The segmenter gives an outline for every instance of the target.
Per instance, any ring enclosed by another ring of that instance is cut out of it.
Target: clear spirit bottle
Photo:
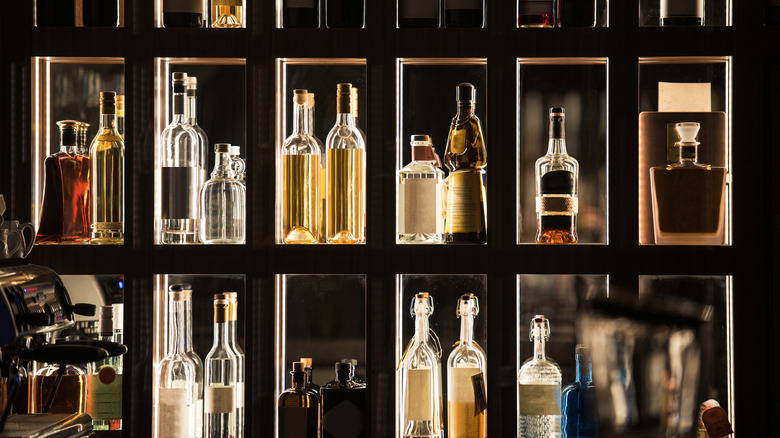
[[[439,357],[430,341],[429,317],[433,312],[433,300],[427,293],[419,293],[413,298],[411,312],[415,320],[415,332],[413,341],[408,347],[401,361],[401,377],[402,397],[401,406],[402,420],[401,429],[403,438],[412,437],[443,438],[441,402],[441,369]]]
[[[679,148],[679,162],[672,164],[657,166],[650,169],[652,200],[655,240],[656,244],[687,245],[719,245],[724,243],[725,233],[725,191],[727,172],[725,168],[698,163],[698,151],[699,143],[696,138],[701,125],[696,122],[676,123],[676,128],[681,140],[674,145]]]
[[[236,438],[244,438],[244,420],[245,412],[244,408],[245,380],[245,355],[237,341],[237,337],[238,301],[236,292],[224,292],[223,295],[228,299],[230,303],[228,319],[228,346],[232,351],[236,358],[236,370],[235,374],[236,380],[235,402],[236,412]]]
[[[398,243],[442,243],[444,220],[442,211],[443,201],[443,183],[444,173],[441,169],[441,162],[428,135],[411,135],[411,150],[412,162],[399,171],[398,204]]]
[[[285,140],[282,150],[282,242],[292,244],[310,244],[319,242],[319,216],[320,196],[319,192],[320,158],[322,152],[313,137],[308,133],[309,115],[307,90],[297,89],[294,93],[293,133]]]
[[[457,113],[453,119],[449,132],[444,161],[450,172],[446,182],[446,213],[445,242],[450,243],[487,243],[486,200],[483,178],[486,164],[486,150],[480,122],[474,113],[476,89],[470,83],[461,83],[456,87]]]
[[[448,390],[448,438],[483,438],[487,437],[486,418],[486,356],[483,350],[474,340],[474,320],[479,312],[478,299],[474,294],[465,294],[458,301],[457,315],[461,320],[460,340],[450,355],[447,364],[448,376],[447,380]]]
[[[577,243],[576,224],[576,216],[578,212],[578,172],[579,166],[577,160],[567,154],[565,138],[565,112],[563,108],[551,108],[549,114],[549,138],[547,154],[537,160],[535,164],[537,228],[536,242],[544,244],[564,244]]]
[[[200,239],[203,244],[243,244],[245,240],[245,189],[243,184],[233,177],[232,162],[230,155],[230,145],[225,143],[216,143],[215,148],[215,167],[210,179],[202,186],[200,205],[201,210]]]
[[[576,380],[562,391],[562,428],[563,438],[594,438],[598,437],[597,428],[598,420],[595,415],[596,404],[594,386],[592,382],[590,351],[589,346],[580,344],[576,346]]]
[[[177,244],[196,243],[198,239],[199,207],[200,189],[205,179],[204,155],[198,135],[185,116],[185,98],[187,79],[187,73],[174,72],[172,83],[172,121],[161,134],[156,163],[157,180],[159,184],[158,194],[160,244]]]
[[[322,438],[337,438],[346,437],[361,438],[365,436],[365,427],[364,422],[366,406],[366,387],[364,383],[354,381],[354,367],[352,363],[342,361],[335,364],[336,379],[326,384],[321,388],[322,410]]]
[[[340,83],[337,89],[337,118],[336,123],[329,133],[326,140],[327,156],[326,230],[328,243],[345,244],[363,243],[365,239],[365,146],[362,136],[355,126],[351,108],[351,83]]]
[[[121,136],[124,142],[125,136],[125,95],[116,95],[116,109],[117,123],[116,125],[117,129],[117,133]]]
[[[306,389],[306,374],[303,362],[293,362],[292,379],[292,386],[280,395],[278,401],[278,424],[279,438],[320,438],[320,403],[317,395]]]
[[[244,27],[244,0],[211,0],[212,10],[212,28],[239,28]]]
[[[90,181],[89,177],[90,165],[89,157],[79,153],[77,140],[80,122],[69,120],[57,122],[61,135],[60,150],[44,160],[44,189],[40,223],[35,241],[39,244],[81,243],[89,240],[90,230],[89,191]]]
[[[91,244],[124,244],[124,157],[125,147],[122,138],[116,130],[116,92],[100,92],[100,106],[101,118],[99,130],[90,147],[91,209]]]
[[[113,357],[109,357],[101,362],[93,363],[88,366],[86,412],[92,417],[93,430],[122,430],[122,368],[123,364],[122,355]],[[122,343],[121,330],[117,333],[115,326],[114,306],[99,306],[98,340]]]
[[[178,284],[169,286],[168,298],[167,335],[166,354],[155,369],[155,378],[153,428],[154,438],[183,438],[202,437],[202,380],[199,380],[199,367],[202,379],[202,365],[195,361],[190,353],[191,348],[191,286],[184,284]]]
[[[199,144],[199,149],[201,153],[202,171],[202,176],[201,183],[206,180],[206,174],[208,170],[208,152],[210,143],[204,130],[198,125],[197,110],[197,77],[188,75],[187,78],[185,113],[187,122],[195,132],[197,136]]]
[[[204,420],[204,437],[209,438],[234,438],[236,431],[236,376],[237,362],[236,357],[228,342],[230,333],[229,327],[230,309],[230,300],[222,294],[216,294],[214,301],[214,344],[205,359]]]
[[[562,376],[560,368],[554,361],[546,356],[545,346],[550,334],[550,322],[542,315],[535,315],[531,322],[530,338],[533,343],[533,356],[524,362],[518,373],[518,382],[519,438],[561,438],[561,388]]]

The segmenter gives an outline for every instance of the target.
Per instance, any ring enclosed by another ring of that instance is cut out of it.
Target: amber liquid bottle
[[[278,424],[279,438],[319,438],[320,416],[320,403],[317,395],[305,387],[307,379],[303,362],[293,362],[292,381],[292,387],[281,394],[278,400]]]
[[[78,366],[66,365],[58,387],[48,411],[45,407],[51,396],[51,392],[54,388],[60,365],[46,365],[37,372],[33,378],[32,387],[31,413],[58,413],[63,414],[84,413],[86,409],[86,371]]]
[[[48,157],[44,162],[45,180],[43,203],[40,223],[35,241],[40,244],[79,243],[89,240],[90,213],[89,209],[90,163],[89,157],[78,153],[77,141],[80,122],[69,120],[57,122],[61,132],[60,151]]]

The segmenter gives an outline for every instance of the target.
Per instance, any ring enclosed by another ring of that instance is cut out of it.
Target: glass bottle
[[[517,27],[555,27],[556,22],[555,11],[555,0],[518,0],[518,10]],[[575,3],[583,3],[583,0],[574,0]],[[561,5],[567,0],[559,0]]]
[[[69,120],[57,121],[61,134],[60,150],[44,160],[44,189],[40,223],[36,238],[37,244],[72,243],[81,243],[89,240],[90,214],[88,201],[90,182],[89,178],[90,164],[89,157],[78,153],[77,139],[80,122]]]
[[[456,27],[463,27],[480,28],[484,26],[484,0],[444,0],[445,26],[449,28]]]
[[[202,436],[202,415],[198,408],[198,400],[202,400],[202,383],[198,382],[198,365],[187,351],[191,349],[191,319],[186,307],[191,306],[191,289],[188,285],[180,284],[169,286],[166,354],[155,368],[155,379],[153,429],[155,438],[187,438]],[[196,433],[200,428],[201,434]]]
[[[411,163],[399,170],[398,206],[398,243],[442,243],[444,224],[442,211],[443,201],[443,183],[444,173],[441,169],[441,162],[428,135],[411,135]]]
[[[239,28],[244,27],[244,0],[211,0],[212,10],[212,28]]]
[[[719,245],[724,243],[725,233],[725,191],[727,172],[725,168],[698,163],[698,148],[700,143],[696,139],[700,126],[699,122],[684,122],[675,124],[680,140],[674,145],[680,149],[678,163],[657,166],[650,168],[655,244]]]
[[[294,93],[293,133],[285,140],[282,149],[282,243],[299,244],[317,243],[319,239],[319,202],[320,198],[319,189],[320,157],[322,152],[317,144],[307,131],[309,114],[307,106],[307,90],[297,89]]]
[[[592,381],[590,351],[589,346],[580,344],[576,346],[576,380],[562,391],[562,438],[594,438],[598,437],[597,428],[598,420],[595,416],[595,389]]]
[[[304,363],[304,370],[306,373],[306,382],[305,387],[312,392],[319,396],[320,396],[321,392],[321,387],[313,382],[313,358],[300,358],[299,361]]]
[[[88,365],[86,412],[92,417],[93,430],[122,430],[122,369],[123,361],[121,356],[110,357],[100,362]],[[117,340],[114,319],[114,306],[99,306],[98,339],[101,340],[122,343],[121,330]]]
[[[365,239],[364,229],[365,219],[365,144],[360,133],[355,127],[351,109],[351,83],[340,83],[337,90],[337,118],[336,123],[329,133],[326,140],[327,158],[326,230],[328,243],[347,244],[363,243]]]
[[[237,341],[237,323],[238,315],[237,292],[224,292],[223,295],[228,299],[230,303],[228,319],[228,346],[232,351],[236,359],[236,369],[235,373],[236,385],[235,397],[236,417],[236,438],[244,438],[244,417],[245,413],[244,409],[245,379],[245,355]]]
[[[279,438],[320,438],[320,405],[318,396],[305,388],[306,378],[303,362],[293,362],[292,379],[292,386],[281,394],[278,399],[278,424]]]
[[[116,98],[117,132],[121,136],[124,142],[125,134],[125,95],[117,95]]]
[[[483,438],[487,437],[486,420],[486,356],[483,350],[474,340],[474,320],[479,312],[478,299],[474,294],[464,294],[459,300],[456,314],[461,320],[460,340],[450,355],[447,362],[448,374],[447,378],[448,390],[448,438]]]
[[[35,0],[36,26],[40,27],[45,26],[75,26],[75,0]]]
[[[486,163],[486,150],[479,119],[474,115],[476,89],[470,83],[461,83],[456,87],[457,107],[457,115],[453,118],[448,137],[444,161],[450,172],[445,185],[446,192],[446,211],[445,242],[450,243],[487,243],[486,220],[486,199],[483,179]]]
[[[196,243],[198,239],[200,189],[205,179],[204,155],[198,135],[185,116],[185,98],[187,73],[174,72],[172,83],[172,121],[161,133],[156,163],[157,180],[160,188],[156,192],[159,197],[159,242],[165,244],[177,244]]]
[[[441,25],[440,0],[398,0],[398,28],[437,28]]]
[[[119,0],[82,0],[83,8],[82,20],[84,27],[100,26],[101,27],[119,27]]]
[[[597,23],[597,7],[596,0],[559,0],[558,11],[558,22],[561,27],[595,27]]]
[[[547,154],[537,160],[535,164],[537,227],[536,243],[557,244],[577,243],[576,224],[576,217],[578,210],[578,170],[579,166],[577,160],[567,154],[565,138],[565,112],[563,108],[551,108],[549,112],[549,138]]]
[[[192,296],[192,288],[190,284],[184,283],[170,286],[168,290],[179,290],[184,292],[188,298],[184,303],[184,313],[187,324],[184,332],[185,338],[184,352],[191,360],[195,368],[195,379],[196,383],[195,406],[196,419],[194,428],[195,434],[195,438],[199,438],[203,437],[204,415],[204,367],[203,362],[199,356],[194,350],[192,339],[192,320],[193,308],[191,296]]]
[[[660,0],[660,26],[704,26],[704,6],[705,0]]]
[[[360,134],[362,138],[365,145],[367,145],[367,138],[365,133],[360,127],[358,118],[359,114],[359,98],[358,91],[357,87],[352,86],[350,92],[350,107],[355,127]]]
[[[187,76],[187,80],[185,112],[186,120],[195,132],[199,143],[198,147],[201,153],[202,172],[201,177],[201,184],[206,181],[207,176],[209,140],[204,130],[198,125],[197,112],[197,77],[191,76]]]
[[[31,406],[30,413],[36,414],[45,413],[68,414],[83,414],[86,410],[86,396],[87,388],[86,384],[87,372],[82,366],[71,365],[45,364],[34,375],[31,388]],[[47,410],[47,406],[60,371],[62,373],[57,390]]]
[[[319,4],[319,0],[282,0],[282,28],[315,28],[319,27],[320,17]]]
[[[230,147],[231,169],[233,173],[233,177],[241,182],[246,189],[246,181],[245,177],[246,163],[240,156],[240,146],[236,145],[231,145]]]
[[[200,205],[201,211],[200,240],[205,244],[243,244],[245,240],[245,189],[243,184],[233,177],[232,166],[230,155],[230,145],[225,143],[216,143],[215,148],[215,167],[210,179],[201,187],[201,200]]]
[[[542,315],[535,315],[531,322],[530,338],[533,343],[533,356],[524,362],[518,373],[518,394],[519,438],[559,438],[561,434],[561,388],[562,376],[560,368],[554,361],[546,356],[545,345],[550,333],[550,322]]]
[[[326,26],[329,28],[363,28],[365,25],[365,0],[324,0],[326,12]]]
[[[319,182],[320,209],[319,226],[320,233],[319,240],[320,243],[326,243],[326,223],[327,219],[326,210],[327,178],[327,155],[325,146],[321,140],[316,136],[315,125],[315,94],[310,92],[307,95],[308,118],[309,122],[307,133],[315,140],[321,151],[320,159]]]
[[[125,147],[122,138],[116,131],[116,92],[101,92],[100,101],[101,120],[98,133],[91,143],[90,150],[91,205],[92,209],[91,244],[124,244],[124,157]]]
[[[86,122],[78,122],[77,146],[76,153],[88,157],[89,155],[89,145],[87,140],[88,130],[91,125]]]
[[[441,414],[441,372],[440,363],[430,341],[429,317],[433,312],[433,301],[427,293],[419,293],[413,298],[411,312],[415,320],[415,329],[414,340],[410,343],[401,360],[402,414],[401,430],[404,438],[410,437],[443,438]]]
[[[162,26],[167,28],[180,27],[190,27],[198,28],[203,27],[208,22],[204,20],[205,10],[203,0],[161,0],[163,9]]]
[[[230,299],[221,294],[216,294],[214,301],[214,344],[205,359],[204,386],[204,437],[209,438],[231,438],[235,436],[236,427],[235,420],[236,372],[237,364],[236,357],[228,343],[229,331]]]
[[[324,385],[321,390],[322,396],[322,438],[339,438],[344,437],[361,438],[365,436],[364,429],[364,422],[366,406],[366,385],[353,380],[354,374],[354,368],[351,363],[342,361],[335,364],[336,379]]]

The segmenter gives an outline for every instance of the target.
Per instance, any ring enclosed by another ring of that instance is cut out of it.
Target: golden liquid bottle
[[[116,92],[101,92],[101,120],[99,130],[90,147],[92,208],[91,243],[96,244],[124,244],[124,143],[116,128]]]
[[[55,384],[60,365],[46,365],[37,372],[33,378],[32,387],[31,413],[58,413],[63,414],[84,413],[86,409],[86,371],[78,366],[66,365],[65,369],[51,405],[47,412],[45,408]]]

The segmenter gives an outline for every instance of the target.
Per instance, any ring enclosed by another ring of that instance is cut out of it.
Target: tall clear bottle
[[[562,391],[562,428],[563,438],[594,438],[598,437],[597,428],[598,419],[595,415],[595,390],[592,380],[590,350],[588,346],[580,344],[576,346],[576,380]]]
[[[208,151],[210,143],[207,135],[198,123],[197,112],[197,77],[193,76],[187,76],[186,100],[185,111],[187,122],[191,125],[197,136],[199,141],[199,148],[201,152],[202,172],[202,177],[201,182],[206,180],[208,168]]]
[[[443,438],[441,402],[441,367],[437,354],[430,341],[429,317],[433,312],[433,301],[427,293],[418,293],[412,300],[411,314],[415,319],[415,332],[413,341],[409,345],[400,363],[401,371],[402,401],[402,420],[401,429],[403,438],[412,437]]]
[[[210,179],[201,187],[200,204],[200,241],[205,244],[243,244],[245,240],[245,186],[233,176],[232,163],[230,155],[230,144],[218,142],[215,146],[215,166]]]
[[[444,173],[441,169],[441,162],[428,135],[411,135],[411,162],[399,171],[398,190],[398,243],[442,243],[444,220],[442,212],[443,200],[443,183]]]
[[[187,78],[187,73],[174,72],[172,83],[172,121],[161,134],[155,169],[160,188],[157,192],[159,197],[157,204],[159,209],[159,242],[165,244],[177,244],[196,243],[198,239],[199,207],[200,190],[205,178],[205,154],[197,133],[189,123],[185,113],[185,97]]]
[[[238,301],[236,292],[226,292],[222,294],[228,299],[230,303],[228,319],[228,345],[232,351],[236,358],[236,370],[235,374],[236,380],[235,402],[236,414],[236,438],[244,438],[244,419],[245,413],[244,408],[245,386],[245,355],[237,340]]]
[[[230,331],[229,327],[230,309],[230,300],[222,294],[216,294],[214,301],[214,343],[205,360],[204,421],[204,437],[209,438],[234,438],[236,431],[236,413],[235,409],[236,377],[237,361],[229,342]]]
[[[282,150],[282,242],[290,244],[303,244],[318,243],[320,231],[319,209],[320,203],[319,184],[321,151],[318,144],[308,131],[309,121],[309,114],[307,90],[297,89],[294,94],[293,133],[285,140]]]
[[[292,385],[279,396],[277,404],[278,408],[278,438],[320,438],[320,403],[317,395],[306,388],[306,375],[303,362],[293,362],[292,379]]]
[[[485,188],[483,179],[487,162],[485,145],[480,122],[474,112],[475,108],[476,92],[474,86],[468,83],[461,83],[456,87],[457,113],[453,119],[449,132],[444,160],[445,164],[451,171],[447,179],[445,242],[450,243],[487,243],[487,214]]]
[[[350,106],[353,119],[356,128],[360,134],[362,138],[365,145],[367,145],[367,138],[365,132],[360,128],[359,117],[359,96],[357,87],[352,86],[350,92]]]
[[[478,299],[474,294],[464,294],[459,300],[456,314],[461,320],[460,341],[449,356],[447,365],[448,371],[447,383],[448,387],[448,438],[483,438],[487,437],[486,420],[486,356],[483,350],[474,340],[474,320],[479,312]]]
[[[578,172],[579,166],[577,160],[567,154],[565,136],[565,112],[563,108],[550,108],[549,113],[549,138],[547,154],[538,159],[535,164],[537,229],[536,242],[544,244],[566,244],[577,243],[578,239],[576,231],[576,218],[578,211]]]
[[[87,396],[86,411],[92,418],[93,430],[122,430],[122,369],[123,361],[121,356],[110,357],[100,362],[90,364],[88,368],[87,385]],[[99,306],[98,335],[99,340],[122,343],[121,330],[117,334],[113,306]]]
[[[91,143],[90,150],[91,205],[92,209],[91,244],[124,244],[124,158],[125,146],[123,141],[116,129],[116,92],[101,92],[100,101],[101,120],[98,133]]]
[[[365,141],[355,126],[351,108],[351,83],[340,83],[337,88],[337,118],[336,123],[329,133],[326,140],[327,156],[327,178],[326,210],[327,222],[327,243],[346,244],[356,244],[365,242]]]
[[[168,309],[166,355],[155,368],[155,377],[153,431],[155,438],[189,438],[202,436],[202,411],[198,409],[199,399],[202,406],[202,381],[198,382],[198,365],[191,355],[191,309],[191,287],[187,285],[170,285],[168,295]]]
[[[324,143],[317,137],[315,129],[315,94],[310,92],[307,95],[307,102],[309,121],[307,132],[311,135],[321,150],[320,160],[319,181],[319,194],[320,198],[319,219],[319,228],[320,232],[319,243],[326,243],[327,239],[326,234],[326,220],[327,222],[326,209],[327,179],[327,155]]]
[[[552,359],[546,356],[545,344],[550,334],[550,322],[542,315],[535,315],[531,322],[530,338],[533,343],[533,356],[524,362],[518,373],[518,394],[519,438],[561,438],[561,388],[562,376],[560,368]]]

